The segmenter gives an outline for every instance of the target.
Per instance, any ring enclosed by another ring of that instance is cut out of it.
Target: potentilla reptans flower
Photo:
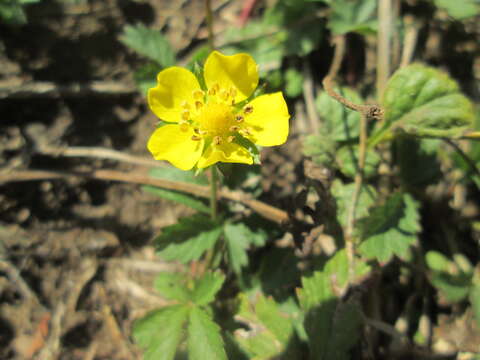
[[[194,167],[205,168],[218,162],[223,162],[253,164],[253,157],[249,150],[242,145],[242,138],[246,138],[253,143],[262,146],[273,146],[283,144],[287,139],[289,128],[289,115],[286,103],[281,92],[259,96],[245,104],[245,100],[251,96],[258,85],[259,77],[256,63],[250,55],[244,53],[228,56],[214,50],[208,57],[204,65],[204,77],[206,89],[202,90],[199,82],[193,73],[181,67],[170,67],[160,72],[157,77],[157,86],[148,90],[148,103],[151,110],[166,124],[156,129],[149,139],[147,147],[156,160],[166,160],[182,170],[189,170]]]

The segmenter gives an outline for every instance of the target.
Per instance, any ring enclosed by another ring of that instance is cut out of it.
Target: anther
[[[214,83],[211,88],[215,93],[219,91],[220,87],[218,83]]]
[[[204,95],[204,92],[202,90],[198,90],[198,89],[193,91],[193,95],[194,99],[198,100],[203,99]]]
[[[193,135],[191,138],[191,140],[196,141],[200,141],[201,139],[202,138],[196,135]]]
[[[213,87],[208,90],[208,95],[212,96],[216,95],[216,89]]]
[[[184,121],[185,120],[181,120],[179,123],[180,129],[182,132],[186,132],[188,130],[189,126],[188,122]]]
[[[183,111],[181,116],[183,120],[189,120],[190,116],[190,114],[188,110],[185,110]]]
[[[203,102],[199,101],[195,101],[195,106],[196,110],[200,110],[203,106]]]
[[[235,121],[239,123],[242,123],[244,121],[244,117],[240,115],[236,115],[235,117]]]
[[[221,136],[215,136],[213,139],[213,143],[216,145],[220,145],[222,141],[220,137]]]
[[[239,130],[239,126],[234,126],[236,125],[232,126],[228,129],[230,130],[228,131],[235,132]]]
[[[219,97],[226,101],[229,97],[229,93],[224,89],[221,89],[219,95],[221,96]]]
[[[234,141],[235,137],[233,136],[229,136],[227,139],[228,142],[231,143]]]
[[[240,128],[239,133],[242,135],[247,136],[251,135],[251,131],[250,133],[249,129],[245,128],[241,129]]]
[[[244,112],[244,114],[251,114],[253,111],[253,107],[252,105],[248,105],[246,106],[245,106],[243,110]]]

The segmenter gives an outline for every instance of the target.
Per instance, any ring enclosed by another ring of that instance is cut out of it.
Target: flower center
[[[231,107],[225,104],[219,103],[207,103],[201,110],[198,116],[197,120],[201,130],[208,132],[209,135],[215,136],[219,136],[226,135],[231,127],[234,123],[234,115],[232,114]]]

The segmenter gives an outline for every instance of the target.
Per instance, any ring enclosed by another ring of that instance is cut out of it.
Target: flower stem
[[[209,169],[211,169],[211,173],[210,186],[211,190],[210,195],[210,206],[211,216],[212,220],[216,220],[217,216],[217,182],[218,178],[216,166],[214,165]]]
[[[214,38],[213,27],[213,13],[211,4],[211,0],[205,0],[206,18],[207,27],[208,35],[208,43],[211,51],[215,50]]]

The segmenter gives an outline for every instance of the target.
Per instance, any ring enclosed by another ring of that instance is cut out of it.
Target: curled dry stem
[[[356,104],[346,99],[335,91],[334,88],[332,77],[328,76],[323,80],[323,85],[328,94],[333,98],[348,108],[360,113],[360,125],[359,147],[357,169],[354,180],[355,187],[350,206],[348,210],[347,223],[345,229],[346,252],[349,262],[349,279],[354,280],[355,262],[355,247],[354,230],[356,214],[356,209],[361,191],[363,181],[368,137],[367,128],[369,120],[381,120],[383,117],[383,109],[376,105],[362,105]]]

